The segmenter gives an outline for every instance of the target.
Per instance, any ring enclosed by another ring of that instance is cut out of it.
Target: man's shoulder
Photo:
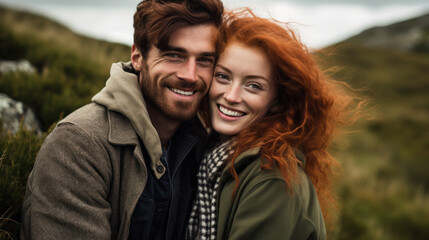
[[[75,130],[93,138],[109,139],[115,142],[117,141],[122,142],[122,140],[129,140],[134,142],[135,133],[130,120],[120,113],[109,110],[104,106],[96,103],[90,103],[74,111],[58,123],[55,129],[62,128],[75,129]]]
[[[107,113],[107,109],[104,107],[95,103],[91,103],[86,105],[79,108],[67,116],[58,123],[58,127],[65,124],[72,124],[84,129],[92,129],[101,127],[107,124],[108,120]]]

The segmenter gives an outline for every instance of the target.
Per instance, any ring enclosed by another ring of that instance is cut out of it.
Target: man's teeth
[[[174,88],[170,88],[170,90],[174,92],[182,95],[189,96],[193,95],[194,91],[185,91],[178,89]]]
[[[224,106],[219,106],[219,109],[223,114],[234,117],[239,117],[244,115],[244,113],[239,112],[230,110],[223,107]]]

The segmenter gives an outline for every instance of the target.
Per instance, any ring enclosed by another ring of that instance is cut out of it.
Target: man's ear
[[[131,54],[131,61],[133,68],[137,71],[141,71],[142,57],[142,56],[141,52],[135,44],[132,45]]]

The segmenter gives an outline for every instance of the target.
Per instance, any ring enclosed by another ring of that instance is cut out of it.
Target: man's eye
[[[201,57],[200,59],[199,57],[199,61],[204,62],[210,62],[210,63],[214,62],[214,59],[213,58],[205,57]]]
[[[178,60],[183,58],[180,54],[176,53],[166,53],[165,52],[164,57],[170,60]]]
[[[215,59],[210,57],[199,57],[197,61],[201,64],[205,66],[213,66],[215,61]]]
[[[166,53],[165,56],[174,58],[178,58],[180,56],[178,54],[174,53]]]

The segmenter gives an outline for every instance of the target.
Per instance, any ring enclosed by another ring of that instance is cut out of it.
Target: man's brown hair
[[[138,4],[136,13],[134,15],[134,43],[145,57],[148,49],[153,45],[160,49],[166,49],[170,36],[172,32],[182,27],[204,24],[213,24],[219,29],[222,23],[223,5],[220,0],[143,0]]]

